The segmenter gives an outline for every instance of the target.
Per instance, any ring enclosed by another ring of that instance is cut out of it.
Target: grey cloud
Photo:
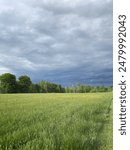
[[[84,80],[88,78],[84,76],[84,72],[89,74],[91,72],[90,78],[93,77],[94,79],[94,74],[102,74],[99,72],[104,72],[105,69],[112,70],[112,1],[110,0],[102,1],[104,0],[95,1],[97,0],[91,0],[87,1],[83,0],[74,0],[76,1],[64,0],[59,1],[57,0],[42,0],[44,1],[36,0],[22,0],[18,1],[14,0],[0,0],[0,28],[1,32],[0,37],[0,52],[1,60],[0,73],[6,72],[8,71],[16,73],[17,75],[21,73],[27,73],[32,76],[33,80],[37,80],[43,77],[38,76],[41,72],[45,75],[44,77],[48,76],[48,74],[52,74],[51,79],[58,80],[60,75],[61,77],[67,83],[67,79],[71,82],[70,78],[77,81],[79,77],[79,81],[83,75]],[[82,71],[78,69],[83,67],[87,68]],[[67,76],[71,71],[72,70],[71,77]],[[112,79],[112,71],[110,71],[110,76]],[[32,74],[37,74],[38,77],[37,78]],[[78,75],[75,78],[74,72]],[[79,70],[80,74],[79,72],[75,70]],[[58,74],[55,72],[59,72]]]

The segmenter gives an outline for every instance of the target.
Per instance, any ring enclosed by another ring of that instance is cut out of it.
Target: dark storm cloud
[[[103,0],[95,1],[97,0],[74,0],[76,1],[64,0],[59,1],[57,0],[18,0],[20,1],[12,0],[0,0],[0,57],[1,55],[0,64],[0,73],[9,72],[14,73],[18,75],[23,74],[27,74],[31,76],[34,81],[38,81],[42,79],[47,79],[54,82],[58,82],[64,84],[72,84],[80,82],[95,84],[108,84],[112,84],[112,1],[110,0],[103,1]]]

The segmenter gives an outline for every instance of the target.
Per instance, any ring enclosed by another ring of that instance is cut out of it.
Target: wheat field
[[[0,150],[112,150],[112,92],[106,93],[98,93],[68,94],[54,94],[56,93],[48,94],[1,94],[0,97]]]

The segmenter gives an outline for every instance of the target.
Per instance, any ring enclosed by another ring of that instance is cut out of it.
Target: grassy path
[[[105,110],[104,115],[104,119],[103,117],[102,122],[100,126],[98,131],[97,132],[96,139],[92,147],[90,148],[93,150],[111,150],[113,149],[112,145],[113,147],[113,135],[112,137],[113,131],[113,123],[112,125],[113,119],[113,101],[111,97],[109,97],[110,101],[109,100],[108,108]]]
[[[103,141],[100,148],[100,150],[112,150],[113,148],[113,143],[112,145],[113,141],[113,137],[111,136],[113,133],[113,123],[112,125],[113,119],[113,112],[112,114],[113,110],[112,112],[113,108],[113,104],[112,106],[113,102],[113,100],[110,104],[109,109],[108,107],[108,112],[106,118],[107,116],[106,121],[106,123],[105,121],[103,132],[101,134],[101,139],[105,139],[105,140],[104,144]]]

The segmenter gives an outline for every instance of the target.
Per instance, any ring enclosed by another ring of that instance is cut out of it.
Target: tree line
[[[15,75],[10,73],[5,73],[1,75],[0,76],[0,93],[81,93],[98,92],[105,92],[112,91],[112,86],[107,87],[103,86],[93,86],[78,84],[74,86],[68,87],[63,87],[62,85],[53,83],[51,82],[45,81],[43,80],[38,83],[34,83],[32,82],[30,77],[26,75],[21,75],[17,80]]]

